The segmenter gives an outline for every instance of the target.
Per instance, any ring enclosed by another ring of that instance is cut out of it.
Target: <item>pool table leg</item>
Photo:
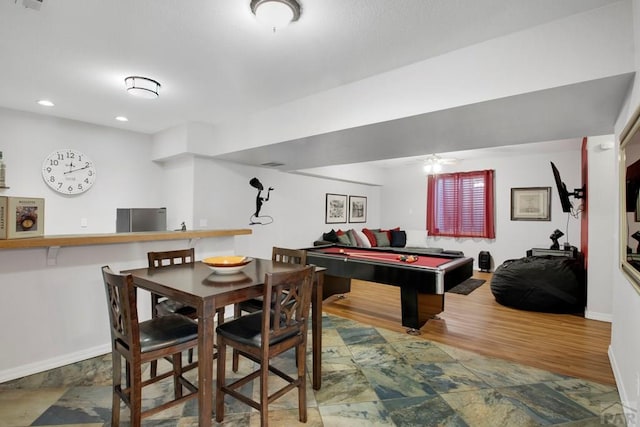
[[[415,288],[405,286],[401,286],[401,297],[402,325],[410,329],[409,333],[414,333],[422,327],[429,320],[435,317],[444,310],[444,294],[429,294],[421,293]]]
[[[325,274],[324,277],[324,282],[322,294],[322,300],[324,300],[330,296],[338,294],[343,294],[351,292],[351,279],[343,277],[333,276]]]

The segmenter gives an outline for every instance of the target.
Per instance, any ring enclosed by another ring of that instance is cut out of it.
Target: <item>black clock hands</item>
[[[88,164],[81,168],[72,169],[68,171],[66,171],[62,174],[67,174],[82,170],[86,169],[90,167],[90,164]],[[70,167],[73,167],[73,164],[71,164]]]

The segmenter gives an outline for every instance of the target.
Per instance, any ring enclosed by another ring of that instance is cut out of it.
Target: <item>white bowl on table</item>
[[[253,260],[253,258],[242,256],[217,256],[215,257],[209,257],[202,260],[202,262],[209,266],[216,274],[227,275],[235,274],[239,272],[248,264]]]

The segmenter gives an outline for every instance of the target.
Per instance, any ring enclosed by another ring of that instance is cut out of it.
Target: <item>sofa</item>
[[[429,246],[427,239],[428,235],[427,231],[423,230],[403,230],[398,227],[391,229],[372,229],[364,228],[360,230],[353,229],[345,230],[338,229],[323,233],[322,237],[314,242],[314,246],[321,246],[334,245],[344,247],[357,247],[396,253],[403,254],[428,255],[436,255],[454,258],[455,257],[464,257],[463,251],[445,250],[442,248]]]

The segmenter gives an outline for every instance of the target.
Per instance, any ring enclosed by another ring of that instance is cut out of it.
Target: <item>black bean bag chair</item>
[[[586,296],[585,281],[585,275],[582,260],[558,256],[531,256],[519,259],[507,260],[495,270],[491,282],[491,290],[497,302],[503,305],[515,308],[532,311],[559,313],[571,313],[584,312]]]

